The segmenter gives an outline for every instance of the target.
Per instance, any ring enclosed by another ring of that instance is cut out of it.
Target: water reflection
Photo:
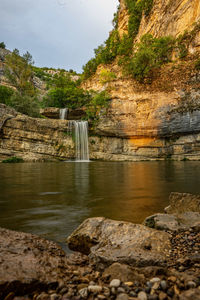
[[[62,242],[86,217],[103,216],[119,220],[124,220],[134,222],[142,222],[147,216],[156,212],[161,212],[164,207],[168,205],[168,197],[171,191],[200,193],[199,179],[200,175],[200,162],[140,162],[136,163],[124,162],[102,162],[82,163],[68,162],[64,163],[50,163],[18,164],[0,165],[0,226],[39,234],[48,238]]]

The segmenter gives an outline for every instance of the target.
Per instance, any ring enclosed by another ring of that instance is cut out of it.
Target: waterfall
[[[86,121],[74,121],[75,137],[76,155],[76,160],[81,161],[89,161],[89,155],[88,136],[88,122]]]
[[[68,108],[62,108],[64,109],[60,109],[60,119],[65,120],[67,119],[68,112]]]

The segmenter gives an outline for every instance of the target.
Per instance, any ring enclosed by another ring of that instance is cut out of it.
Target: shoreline
[[[35,235],[13,231],[1,228],[0,259],[0,299],[12,300],[58,300],[101,299],[132,300],[137,299],[144,300],[187,299],[196,300],[200,295],[200,219],[197,211],[200,207],[200,196],[188,194],[173,193],[170,197],[170,206],[166,209],[169,213],[153,215],[153,229],[146,226],[125,222],[115,221],[103,218],[93,218],[85,220],[68,238],[68,243],[71,249],[78,251],[67,255],[56,243],[46,240]],[[180,224],[167,220],[159,219],[161,215],[165,217],[189,214],[189,212],[195,214],[197,218],[194,223],[180,228]],[[127,242],[123,245],[120,241],[125,238]],[[121,258],[117,256],[120,251]],[[155,229],[156,225],[161,229]],[[165,248],[164,253],[161,246]],[[119,252],[115,251],[119,248]]]

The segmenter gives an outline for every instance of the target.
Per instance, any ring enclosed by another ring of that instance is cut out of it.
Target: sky
[[[82,72],[82,67],[88,60],[94,56],[93,48],[96,48],[106,40],[112,27],[113,14],[117,11],[118,0],[0,0],[0,42],[4,42],[6,46],[11,51],[16,48],[23,54],[28,51],[32,54],[36,66],[43,67],[63,68],[67,70],[72,69],[78,72]]]

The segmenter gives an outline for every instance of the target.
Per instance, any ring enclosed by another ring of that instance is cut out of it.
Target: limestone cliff
[[[173,55],[173,61],[164,65],[152,73],[151,83],[140,83],[129,76],[125,76],[117,62],[118,58],[108,65],[100,65],[94,75],[83,83],[83,88],[101,91],[107,89],[111,96],[110,106],[105,116],[103,113],[95,132],[90,132],[90,157],[94,159],[119,160],[128,160],[135,161],[139,160],[176,159],[185,159],[200,160],[200,72],[195,66],[196,61],[200,58],[200,20],[200,0],[154,0],[152,9],[147,17],[143,12],[138,33],[133,42],[137,43],[144,34],[151,33],[154,37],[158,37],[170,35],[176,38],[187,30],[192,33],[188,41],[188,55],[183,60],[178,59],[175,51]],[[9,156],[19,156],[29,160],[38,160],[63,158],[64,159],[74,157],[74,144],[72,140],[67,134],[67,121],[40,119],[33,119],[14,112],[7,112],[1,105],[0,110],[5,112],[1,115],[0,159]],[[120,0],[117,26],[120,38],[128,31],[129,14],[126,5],[126,0]],[[116,77],[110,81],[102,84],[100,80],[100,74],[103,67],[115,73]]]
[[[200,159],[200,146],[199,142],[200,132],[200,73],[195,67],[195,61],[200,57],[200,26],[197,25],[200,20],[200,2],[197,0],[154,0],[154,4],[149,16],[143,14],[138,33],[135,39],[137,43],[144,34],[149,33],[156,37],[171,35],[175,38],[187,31],[192,33],[188,45],[188,56],[183,60],[177,59],[175,54],[173,62],[164,65],[158,70],[152,74],[152,80],[150,84],[141,84],[127,76],[123,74],[121,69],[117,63],[117,59],[110,65],[100,65],[95,75],[84,83],[84,88],[89,89],[100,90],[107,89],[111,95],[111,100],[109,109],[106,116],[102,116],[101,120],[97,128],[97,133],[110,139],[110,145],[107,141],[107,149],[104,144],[104,149],[98,151],[97,157],[103,158],[136,160],[141,159],[152,159],[168,157],[179,159]],[[126,0],[121,0],[118,15],[118,27],[119,35],[121,36],[128,31],[128,22],[129,18],[127,9],[125,4]],[[100,74],[103,67],[115,73],[117,78],[103,85],[100,83]],[[113,139],[118,142],[113,143]]]
[[[63,120],[39,119],[29,117],[19,113],[12,109],[7,107],[3,104],[0,104],[0,160],[10,157],[16,156],[22,158],[26,161],[35,161],[54,160],[59,159],[63,160],[74,157],[74,144],[71,138],[68,134],[68,126],[67,121]]]

